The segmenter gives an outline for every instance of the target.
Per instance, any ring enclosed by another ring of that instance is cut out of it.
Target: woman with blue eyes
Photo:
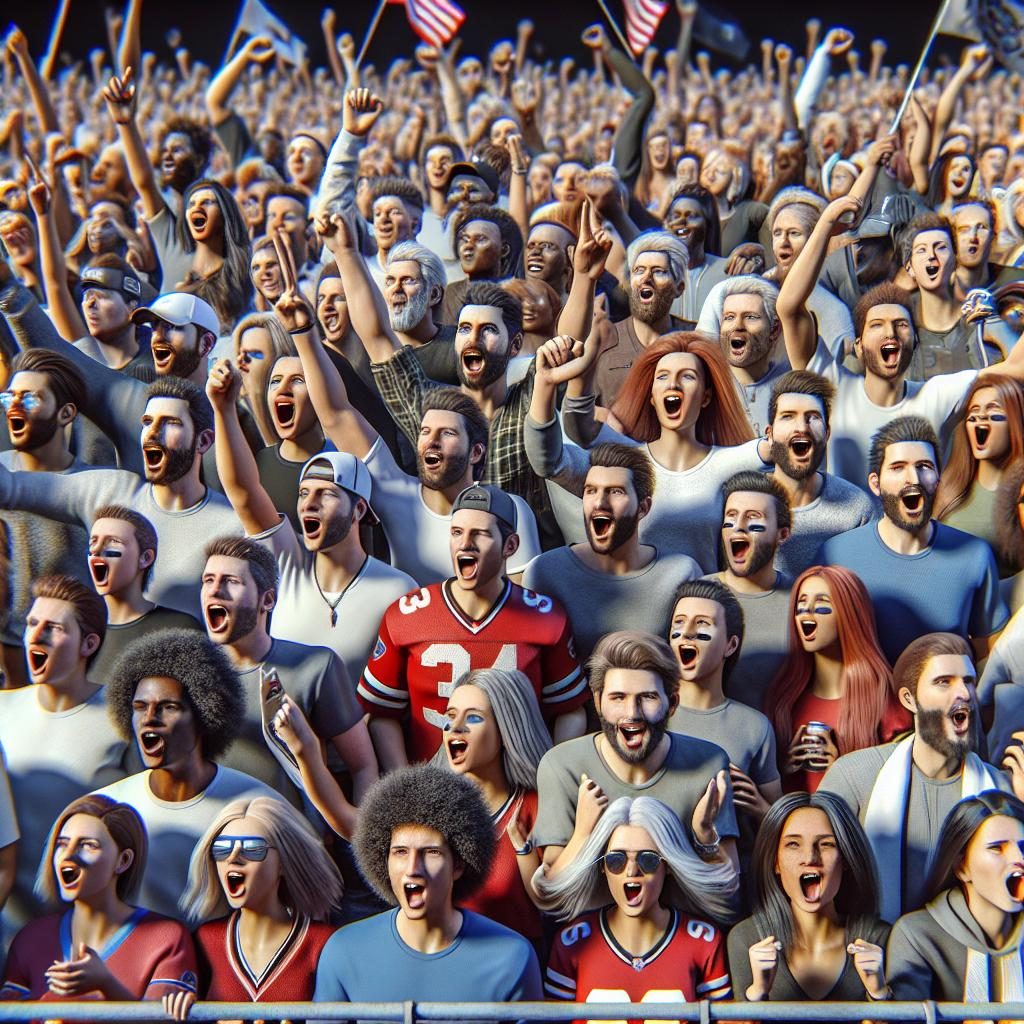
[[[442,747],[434,762],[447,765],[454,772],[472,780],[478,786],[491,813],[498,840],[493,866],[483,885],[461,905],[469,909],[515,930],[537,945],[543,934],[541,915],[534,901],[531,879],[540,866],[540,858],[532,843],[531,834],[537,811],[536,773],[540,760],[552,743],[529,680],[516,670],[490,669],[472,671],[457,681],[448,702]]]
[[[179,904],[189,919],[207,921],[195,933],[200,962],[200,984],[207,1000],[232,1002],[307,1001],[313,998],[319,954],[336,928],[324,919],[341,903],[342,878],[319,838],[297,810],[282,800],[264,797],[230,803],[197,843],[190,862],[189,885]],[[166,1012],[183,1021],[195,997],[185,995],[165,1002]]]
[[[909,715],[898,702],[892,688],[891,669],[879,646],[872,603],[864,584],[851,570],[836,566],[815,566],[804,571],[795,582],[790,596],[789,654],[770,685],[765,707],[776,733],[784,791],[815,791],[825,772],[841,754],[885,742],[911,726]]]
[[[1000,549],[996,513],[997,496],[1007,470],[1024,460],[1024,391],[1014,379],[998,374],[987,374],[975,381],[964,402],[966,413],[963,423],[955,432],[950,459],[944,468],[935,499],[935,517],[948,525],[972,534],[988,542],[998,554]],[[1000,574],[1005,577],[1014,571],[1001,560]]]
[[[785,795],[773,805],[763,820],[753,852],[752,916],[736,925],[728,937],[728,959],[736,1001],[856,1001],[887,998],[883,953],[890,926],[878,919],[878,884],[873,855],[861,825],[842,799],[831,794],[802,792]]]

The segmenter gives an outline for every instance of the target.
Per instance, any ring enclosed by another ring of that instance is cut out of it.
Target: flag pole
[[[632,59],[634,56],[632,48],[620,28],[614,17],[608,8],[605,0],[596,0],[599,6],[624,49],[627,55]]]
[[[46,81],[50,80],[58,54],[60,40],[64,30],[70,4],[70,0],[62,0],[52,28],[47,52],[40,68],[41,77]]]
[[[376,31],[388,1],[389,0],[379,0],[379,2],[361,47],[355,61],[355,68],[359,68],[365,56],[371,41]]]
[[[939,32],[940,27],[953,0],[943,0],[932,24],[930,31],[915,67],[910,78],[902,101],[889,129],[889,134],[893,134],[897,131],[912,96],[913,91],[929,54],[930,48]]]

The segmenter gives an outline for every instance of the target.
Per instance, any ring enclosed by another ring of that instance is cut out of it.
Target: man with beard
[[[705,578],[678,586],[669,619],[668,640],[679,672],[679,702],[669,722],[671,731],[717,744],[728,754],[734,806],[750,815],[754,829],[744,829],[745,849],[750,852],[756,828],[772,803],[782,795],[774,731],[768,719],[759,711],[726,696],[724,686],[738,662],[744,642],[744,612],[734,593],[717,581]]]
[[[557,601],[514,584],[507,579],[506,562],[518,549],[516,505],[509,496],[495,486],[474,484],[461,493],[453,505],[450,526],[452,577],[404,595],[389,608],[381,620],[378,640],[358,687],[359,698],[370,717],[370,725],[381,766],[387,770],[409,762],[430,759],[440,746],[448,695],[453,684],[470,670],[487,668],[518,669],[528,677],[555,742],[578,736],[586,729],[586,682],[577,659],[566,611]]]
[[[690,832],[697,854],[709,861],[727,857],[738,867],[735,842],[738,831],[728,771],[728,757],[720,747],[705,741],[668,732],[669,721],[678,704],[680,673],[667,643],[652,634],[636,631],[620,631],[603,637],[587,665],[601,731],[556,745],[542,757],[537,776],[539,804],[533,835],[535,846],[543,848],[543,859],[549,878],[574,861],[604,809],[620,797],[652,796],[673,809]]]
[[[250,538],[224,537],[207,544],[201,599],[207,636],[225,651],[242,683],[244,702],[240,732],[220,763],[260,779],[297,806],[302,806],[301,776],[287,749],[270,726],[281,696],[265,699],[262,689],[266,675],[275,674],[282,689],[301,710],[319,741],[335,748],[351,777],[355,804],[377,778],[376,759],[353,684],[342,661],[330,649],[271,638],[268,625],[278,597],[278,563],[270,550]]]
[[[120,737],[137,748],[144,769],[98,791],[102,795],[133,807],[143,821],[150,847],[138,897],[139,904],[171,918],[181,918],[178,902],[187,888],[190,857],[199,839],[232,801],[282,797],[257,779],[219,763],[242,729],[245,701],[242,683],[223,650],[200,633],[190,630],[164,630],[135,641],[121,657],[105,689],[108,716]]]
[[[488,442],[488,421],[472,399],[455,388],[439,387],[426,392],[421,407],[421,423],[416,443],[416,477],[401,470],[388,444],[350,399],[350,389],[323,346],[318,345],[310,335],[296,335],[295,339],[310,397],[325,434],[338,450],[353,454],[364,462],[373,480],[374,506],[387,538],[392,565],[413,577],[421,585],[439,582],[450,575],[449,521],[455,499],[482,473]],[[541,551],[534,516],[526,502],[515,494],[520,544],[508,573],[517,574]]]
[[[67,426],[75,422],[86,393],[75,367],[60,354],[31,349],[14,357],[7,389],[0,394],[11,451],[0,452],[0,466],[14,473],[74,474],[88,468],[69,451]],[[82,526],[2,506],[0,523],[6,530],[7,557],[7,604],[0,614],[1,663],[7,686],[22,686],[28,682],[22,638],[25,627],[25,616],[32,601],[30,592],[33,581],[47,574],[65,574],[87,583],[84,567],[88,539]]]
[[[127,745],[113,731],[106,714],[103,687],[88,678],[91,661],[104,637],[107,619],[103,601],[86,585],[65,575],[39,577],[33,584],[33,602],[29,610],[23,639],[28,659],[30,685],[0,693],[0,742],[15,802],[20,832],[15,886],[2,914],[3,930],[9,939],[21,925],[44,911],[45,903],[33,893],[40,852],[57,816],[68,803],[95,788],[123,778]]]
[[[693,329],[693,323],[681,321],[670,315],[671,306],[684,291],[688,256],[685,244],[672,233],[660,231],[646,231],[633,240],[627,249],[626,264],[627,279],[624,283],[629,295],[630,316],[612,325],[614,330],[601,337],[595,358],[594,389],[598,404],[608,409],[612,406],[635,358],[649,345],[660,336],[674,330]]]
[[[699,564],[685,554],[658,551],[655,546],[642,544],[637,534],[640,521],[649,512],[655,487],[654,469],[644,449],[610,442],[589,449],[590,461],[582,494],[583,516],[587,542],[549,550],[528,564],[521,580],[528,589],[557,598],[568,611],[579,658],[586,661],[602,636],[619,628],[639,629],[653,621],[664,621],[671,609],[674,592],[679,583],[700,576]]]
[[[452,224],[455,247],[465,279],[449,284],[438,316],[443,324],[456,324],[471,283],[494,282],[517,275],[522,249],[521,233],[511,216],[502,209],[482,204],[472,204],[455,214]]]
[[[199,605],[196,594],[204,560],[195,543],[197,536],[241,533],[240,526],[225,498],[204,486],[200,471],[202,456],[213,443],[213,416],[202,391],[191,382],[168,376],[144,388],[146,400],[142,416],[141,450],[145,476],[118,469],[91,469],[70,475],[11,472],[0,466],[0,507],[27,511],[90,528],[96,508],[113,503],[135,509],[153,524],[165,555],[156,567],[145,594],[156,603],[198,617]]]
[[[787,658],[789,650],[789,602],[793,579],[775,568],[776,551],[790,538],[791,514],[786,492],[770,475],[753,471],[734,474],[723,486],[723,512],[721,534],[724,569],[711,577],[728,588],[742,607],[744,624],[743,649],[731,671],[726,691],[729,696],[759,710],[763,710],[765,694],[777,670]]]
[[[90,667],[90,675],[97,681],[106,682],[117,660],[131,642],[154,631],[167,628],[200,630],[201,626],[193,616],[159,606],[145,598],[144,591],[150,580],[158,554],[159,542],[154,526],[138,512],[120,505],[108,505],[97,510],[89,535],[88,566],[93,587],[104,600],[107,610],[107,631]]]
[[[914,717],[914,731],[909,738],[844,754],[827,770],[819,786],[819,792],[830,792],[842,798],[863,824],[875,856],[881,890],[881,917],[893,923],[899,915],[920,908],[928,896],[929,861],[946,817],[957,802],[987,789],[1014,790],[1005,774],[982,761],[975,752],[979,728],[975,691],[976,677],[969,646],[961,637],[942,632],[923,635],[908,645],[894,665],[893,683],[901,703]]]
[[[791,530],[787,542],[776,550],[775,568],[794,579],[814,564],[814,558],[822,544],[829,538],[864,525],[875,517],[875,506],[871,498],[859,487],[821,469],[830,433],[829,419],[836,388],[824,377],[805,371],[789,371],[773,383],[768,408],[768,423],[764,432],[771,446],[769,460],[774,466],[771,475],[788,496],[791,515]]]
[[[815,560],[816,564],[845,566],[858,574],[872,597],[880,645],[892,664],[909,642],[926,633],[944,631],[971,639],[977,658],[985,657],[1009,618],[1009,611],[999,591],[998,569],[988,543],[930,518],[940,475],[939,443],[928,422],[919,417],[899,417],[877,432],[872,440],[868,485],[882,503],[883,518],[827,540]]]
[[[777,308],[789,361],[794,370],[804,370],[814,359],[817,370],[835,385],[836,393],[832,411],[828,463],[833,473],[863,488],[868,476],[868,452],[873,434],[896,417],[912,415],[924,417],[940,437],[944,451],[967,394],[979,373],[990,372],[990,368],[937,375],[923,382],[906,379],[916,343],[911,297],[905,290],[888,281],[864,292],[854,309],[854,352],[864,368],[863,376],[851,372],[829,354],[806,304],[820,272],[831,233],[847,229],[842,217],[859,212],[860,202],[849,195],[831,202],[818,221],[780,289]],[[1024,381],[1024,346],[1017,346],[992,371]]]
[[[296,508],[302,534],[295,532],[288,518],[279,512],[260,481],[256,460],[245,441],[237,415],[237,399],[242,377],[228,360],[222,360],[212,369],[207,391],[215,412],[217,473],[248,537],[258,540],[276,556],[280,579],[276,608],[269,631],[273,637],[332,649],[344,664],[351,679],[358,679],[372,650],[381,616],[393,601],[416,586],[411,577],[368,555],[360,535],[360,524],[377,520],[369,504],[372,485],[367,469],[353,454],[328,450],[312,458],[301,470]]]
[[[522,380],[510,385],[507,375],[508,362],[518,353],[522,343],[521,303],[494,283],[472,282],[467,290],[466,301],[459,314],[454,346],[460,390],[476,404],[491,425],[482,479],[522,497],[534,511],[545,548],[561,543],[543,481],[531,470],[523,444],[523,425],[529,408],[534,379],[533,363]],[[368,350],[377,386],[396,424],[413,446],[417,445],[422,423],[421,406],[428,392],[441,385],[428,379],[414,349],[404,345],[378,321],[379,330],[363,329],[358,318],[375,303],[373,287],[355,244],[356,233],[351,211],[318,220],[318,232],[334,253],[353,314],[356,330]]]

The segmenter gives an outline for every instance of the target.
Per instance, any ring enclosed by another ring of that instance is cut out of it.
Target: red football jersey
[[[138,999],[160,999],[163,995],[183,990],[195,992],[197,987],[195,948],[189,931],[180,923],[140,908],[115,934],[105,946],[97,952],[111,973]],[[54,962],[72,960],[71,909],[63,913],[44,916],[25,925],[15,937],[9,953],[0,1000],[25,1000],[66,1001],[50,992],[45,975]],[[81,996],[70,997],[72,1001],[82,998],[103,999],[97,991]]]
[[[569,621],[564,609],[553,599],[508,582],[502,594],[483,621],[469,621],[450,594],[450,580],[408,593],[389,607],[382,620],[378,641],[357,689],[363,708],[373,716],[403,718],[408,711],[407,746],[410,761],[428,760],[439,749],[447,702],[456,681],[471,670],[489,668],[518,669],[529,677],[547,721],[583,705],[590,694],[575,652]]]
[[[574,1002],[687,1002],[730,999],[732,993],[723,935],[713,924],[674,911],[669,927],[661,940],[643,956],[635,956],[618,945],[608,926],[607,908],[580,916],[556,934],[545,976],[545,990],[548,997]]]
[[[495,857],[484,884],[460,905],[508,927],[531,940],[539,939],[544,933],[540,912],[527,893],[518,864],[519,858],[506,831],[509,822],[516,813],[521,834],[531,835],[537,812],[537,794],[534,790],[513,792],[503,806],[493,815],[497,840]]]
[[[204,979],[206,984],[205,999],[222,1002],[298,1002],[311,1000],[315,989],[317,963],[324,945],[337,928],[333,925],[311,921],[307,918],[296,919],[291,932],[275,956],[258,976],[248,963],[238,941],[239,910],[228,916],[202,925],[196,932],[196,942],[202,962]]]

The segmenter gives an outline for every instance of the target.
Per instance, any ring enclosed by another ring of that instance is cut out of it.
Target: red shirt
[[[537,792],[530,790],[513,792],[503,806],[493,816],[497,841],[495,858],[484,884],[460,905],[467,909],[474,911],[508,927],[531,940],[539,939],[543,933],[541,914],[530,898],[524,885],[518,864],[519,859],[506,832],[506,826],[517,811],[519,830],[526,836],[531,835],[537,812]]]
[[[291,1002],[312,1000],[315,988],[317,963],[324,945],[337,928],[329,924],[313,922],[303,917],[296,920],[288,937],[263,971],[258,976],[247,962],[239,944],[237,931],[240,912],[236,911],[229,916],[202,925],[196,932],[196,941],[203,964],[207,988],[205,998],[212,1001],[233,1002]]]
[[[732,993],[723,935],[713,924],[674,911],[665,936],[643,956],[635,956],[622,948],[612,935],[607,923],[608,908],[582,915],[556,934],[545,976],[545,992],[550,998],[589,1003],[614,1002],[687,1002],[730,999]]]
[[[400,718],[410,714],[406,733],[409,761],[429,760],[439,749],[447,702],[456,681],[471,670],[488,668],[519,669],[530,679],[544,715],[549,721],[582,705],[589,697],[586,681],[576,656],[568,618],[558,602],[506,581],[506,587],[485,618],[478,622],[468,620],[450,594],[451,580],[408,593],[388,608],[381,623],[378,641],[356,691],[365,710],[373,716]]]
[[[117,980],[139,1000],[160,999],[163,995],[183,990],[195,992],[197,987],[196,954],[191,935],[181,923],[139,908],[103,948],[96,951]],[[72,909],[62,913],[45,916],[28,923],[15,936],[8,956],[0,1000],[75,1001],[81,999],[103,999],[102,994],[96,992],[64,998],[49,991],[45,973],[54,962],[78,959],[72,952],[71,929]]]

